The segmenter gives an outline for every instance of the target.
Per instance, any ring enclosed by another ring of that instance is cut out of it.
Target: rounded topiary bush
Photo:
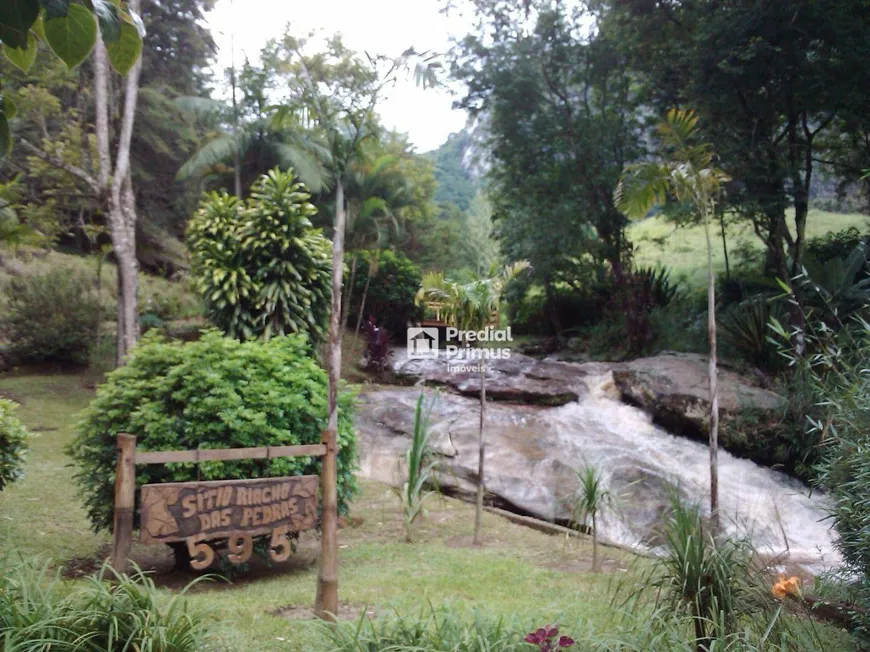
[[[0,398],[0,492],[8,485],[23,476],[25,456],[27,449],[27,433],[21,422],[13,416],[13,412],[18,406],[14,403],[6,399]]]
[[[113,488],[116,459],[116,433],[136,434],[138,451],[249,447],[319,443],[327,418],[327,377],[310,356],[310,345],[304,337],[298,335],[241,343],[210,330],[199,341],[186,343],[168,341],[155,334],[147,334],[135,348],[126,366],[111,373],[84,414],[69,452],[79,467],[76,478],[82,492],[88,515],[95,530],[112,528]],[[281,458],[193,464],[142,465],[136,468],[137,487],[149,483],[251,478],[319,474],[320,461],[316,458]],[[352,395],[344,392],[340,397],[338,441],[338,488],[339,510],[344,513],[357,487],[353,474],[356,459],[352,417]]]

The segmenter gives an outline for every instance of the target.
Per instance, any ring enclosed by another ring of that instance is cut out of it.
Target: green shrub
[[[0,639],[6,652],[104,652],[108,650],[150,650],[154,652],[195,652],[205,649],[205,644],[212,636],[209,630],[207,613],[188,607],[184,595],[186,588],[171,598],[160,593],[150,578],[138,570],[130,576],[117,574],[109,566],[104,566],[96,577],[70,591],[55,573],[48,571],[48,565],[32,560],[14,563],[0,558]]]
[[[775,369],[782,365],[783,359],[779,354],[777,346],[771,341],[771,332],[768,325],[772,317],[782,320],[786,312],[781,302],[776,302],[772,299],[762,295],[758,295],[745,301],[732,305],[723,311],[719,319],[719,326],[723,342],[731,347],[740,356],[751,363],[765,369]]]
[[[170,342],[155,334],[147,334],[135,348],[127,365],[111,373],[84,414],[69,452],[79,467],[76,478],[82,492],[88,515],[95,530],[111,528],[117,432],[136,434],[140,450],[175,450],[320,443],[327,416],[327,376],[311,358],[309,346],[302,336],[278,337],[270,341],[241,343],[211,330],[195,343]],[[137,484],[283,476],[319,473],[319,458],[279,458],[267,460],[253,460],[191,464],[146,465],[137,468]],[[355,463],[355,444],[352,421],[352,397],[345,392],[340,396],[338,475],[339,510],[345,512],[357,486],[353,474]]]
[[[319,230],[313,228],[309,219],[316,211],[303,184],[294,181],[292,170],[285,173],[276,169],[261,177],[252,188],[251,196],[243,203],[223,192],[207,194],[188,226],[187,237],[196,285],[205,302],[207,314],[213,323],[232,337],[248,339],[298,332],[310,336],[314,343],[323,339],[331,301],[331,244]]]
[[[25,455],[27,450],[27,432],[19,420],[13,416],[13,411],[18,407],[11,401],[0,398],[0,492],[4,489],[7,485],[21,478],[24,472]]]
[[[21,362],[36,363],[46,361],[83,363],[87,361],[88,353],[96,335],[96,326],[99,313],[99,303],[93,292],[93,281],[84,274],[68,269],[59,268],[38,275],[15,278],[6,286],[6,313],[0,322],[0,328],[8,341],[12,355]]]
[[[421,285],[421,274],[419,268],[401,253],[389,251],[374,252],[362,251],[351,255],[357,255],[357,263],[353,286],[349,292],[349,297],[351,302],[350,321],[351,327],[356,324],[364,291],[366,295],[364,311],[364,320],[369,316],[373,316],[376,324],[387,329],[395,337],[404,337],[407,322],[416,320],[420,315],[414,298]],[[377,262],[366,293],[365,288],[371,263],[375,257]]]

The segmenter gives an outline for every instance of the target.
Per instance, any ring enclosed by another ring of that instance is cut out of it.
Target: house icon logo
[[[413,359],[437,359],[439,352],[439,336],[437,328],[427,328],[413,327],[407,329],[407,357]]]

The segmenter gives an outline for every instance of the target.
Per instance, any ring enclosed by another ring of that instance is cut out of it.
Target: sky
[[[301,2],[294,0],[218,0],[216,7],[208,16],[208,25],[219,48],[216,70],[221,70],[231,65],[231,42],[235,42],[236,62],[243,60],[244,56],[255,59],[268,39],[282,35],[288,22],[293,33],[303,35],[314,29],[330,34],[340,32],[346,45],[360,52],[397,56],[412,45],[418,51],[446,52],[450,35],[463,36],[468,30],[468,20],[452,11],[450,17],[439,13],[441,0],[308,0]],[[378,105],[378,111],[385,126],[407,134],[419,153],[435,149],[444,142],[449,134],[461,130],[465,125],[467,115],[461,110],[452,109],[453,98],[446,89],[422,89],[417,87],[412,79],[402,77]]]

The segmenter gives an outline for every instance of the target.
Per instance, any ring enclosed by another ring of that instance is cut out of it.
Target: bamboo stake
[[[114,516],[113,539],[111,558],[111,564],[118,572],[126,572],[132,541],[134,508],[135,502],[135,468],[134,464],[136,444],[136,436],[122,433],[117,435],[118,458],[117,462],[114,498]]]
[[[338,579],[337,512],[337,439],[335,430],[327,429],[323,434],[323,442],[326,446],[326,453],[322,459],[321,478],[322,506],[321,539],[321,558],[314,612],[317,617],[325,620],[334,621],[338,612]]]

